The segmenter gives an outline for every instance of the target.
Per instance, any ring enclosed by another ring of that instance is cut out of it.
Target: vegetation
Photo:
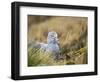
[[[28,66],[42,66],[47,65],[45,66],[50,65],[55,65],[55,61],[54,61],[52,56],[48,53],[45,53],[41,51],[38,49],[32,48],[34,49],[30,49],[28,52]]]
[[[87,42],[88,42],[87,39],[87,17],[68,17],[60,16],[62,17],[54,16],[28,16],[28,47],[28,66],[42,66],[47,65],[45,66],[56,65],[72,65],[81,64],[85,64],[89,63],[87,61],[88,56],[87,49],[88,51]],[[52,54],[48,53],[45,53],[41,51],[37,48],[34,47],[36,41],[41,42],[47,43],[47,33],[51,31],[55,31],[57,32],[60,43],[60,47],[61,53],[59,56],[59,60],[58,61],[54,60]],[[32,23],[33,21],[33,25]]]

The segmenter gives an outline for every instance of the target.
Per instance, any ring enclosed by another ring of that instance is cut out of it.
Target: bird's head
[[[56,32],[54,31],[52,31],[48,33],[48,34],[47,42],[50,43],[54,43],[52,44],[57,43],[58,44],[59,43],[58,38],[58,36]]]

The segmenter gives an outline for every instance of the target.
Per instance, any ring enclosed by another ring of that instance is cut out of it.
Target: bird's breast
[[[47,49],[47,51],[54,52],[59,52],[59,46],[56,44],[48,44]]]

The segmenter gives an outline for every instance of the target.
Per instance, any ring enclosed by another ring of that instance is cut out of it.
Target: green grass
[[[30,49],[28,53],[28,66],[42,66],[46,65],[44,66],[51,65],[55,65],[56,61],[53,60],[53,55],[52,57],[50,53],[45,53],[37,49],[33,49],[35,48],[31,49]]]
[[[71,58],[69,60],[65,59],[61,60],[60,59],[56,61],[54,59],[52,55],[53,54],[47,53],[45,53],[41,51],[38,49],[33,48],[28,51],[28,66],[46,66],[59,65],[69,65],[78,64],[76,62],[78,61],[74,59],[78,58],[80,55],[84,55],[81,57],[84,57],[84,59],[82,58],[83,59],[79,61],[82,61],[81,65],[82,63],[85,64],[88,62],[86,60],[87,56],[86,58],[87,54],[87,48],[86,47],[82,48],[76,51],[70,52],[68,54]]]

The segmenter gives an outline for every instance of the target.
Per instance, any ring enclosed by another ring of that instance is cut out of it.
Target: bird
[[[41,49],[45,50],[43,51],[54,53],[52,54],[59,52],[59,42],[57,33],[53,31],[52,31],[48,33],[47,42],[47,44],[43,43],[41,45]]]
[[[50,31],[49,33],[48,31],[47,42],[48,43],[37,43],[40,44],[40,50],[44,51],[46,53],[51,53],[54,57],[54,59],[58,59],[58,57],[60,53],[59,41],[57,33],[54,31]]]

